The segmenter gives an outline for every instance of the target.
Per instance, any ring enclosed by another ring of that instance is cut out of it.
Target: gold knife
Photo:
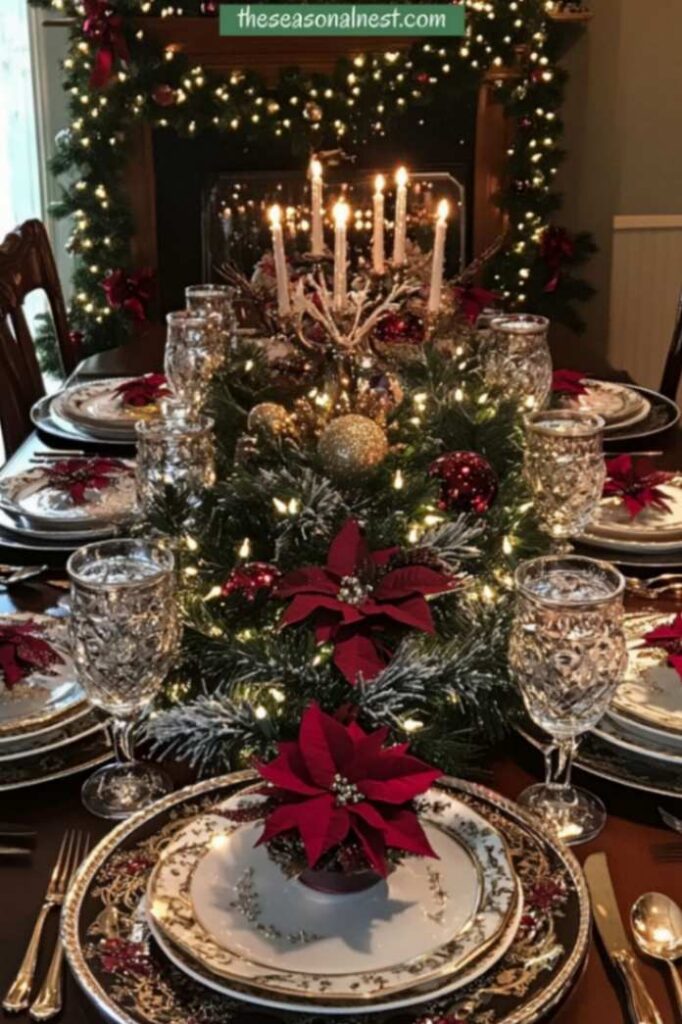
[[[634,1024],[663,1024],[660,1014],[648,991],[639,971],[638,965],[625,930],[613,887],[606,855],[602,853],[594,853],[587,858],[584,865],[584,871],[591,897],[593,915],[605,949],[612,961],[619,971],[624,982],[631,1016]]]

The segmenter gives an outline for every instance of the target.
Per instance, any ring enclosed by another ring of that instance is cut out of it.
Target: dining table
[[[0,820],[26,825],[38,834],[32,857],[0,863],[0,990],[5,991],[17,969],[27,943],[65,829],[78,828],[88,832],[94,845],[113,826],[88,814],[80,802],[81,775],[0,794]],[[620,909],[626,921],[635,898],[647,891],[665,892],[682,903],[682,860],[660,859],[659,848],[682,839],[663,826],[657,810],[661,800],[652,795],[578,772],[578,779],[604,800],[609,815],[605,829],[596,839],[573,850],[580,862],[597,850],[607,854]],[[583,974],[565,1001],[549,1018],[558,1024],[618,1024],[630,1020],[617,977],[593,933],[589,955]],[[518,736],[511,735],[492,751],[480,766],[480,780],[511,799],[543,775],[543,756]],[[128,345],[83,360],[71,381],[133,375],[161,369],[163,354],[163,334],[150,326],[146,333]],[[48,610],[64,598],[65,567],[57,565],[42,577],[0,592],[0,613],[15,610],[38,612]],[[554,345],[554,365],[587,371],[592,375],[623,380],[587,342],[572,340]],[[679,1020],[673,1009],[672,993],[664,969],[642,959],[640,968],[665,1024]],[[61,1020],[66,1024],[97,1021],[102,1016],[69,976]],[[36,452],[58,445],[34,431],[0,472],[11,473],[27,468]],[[675,469],[682,467],[682,431],[677,427],[656,440],[655,447],[663,449],[662,464]],[[244,1006],[243,1024],[274,1024],[278,1019],[277,1012]],[[37,977],[42,977],[49,963],[53,942],[43,941]],[[170,766],[178,786],[192,781],[193,775],[181,764]],[[0,548],[0,561],[25,563],[24,553]],[[657,611],[679,611],[679,602],[658,599],[654,605]],[[644,597],[629,595],[627,599],[630,608],[646,610],[649,604]],[[55,913],[48,922],[47,937],[52,941],[59,923]],[[682,801],[668,801],[668,807],[682,815]],[[27,1015],[19,1014],[16,1020],[29,1020]]]

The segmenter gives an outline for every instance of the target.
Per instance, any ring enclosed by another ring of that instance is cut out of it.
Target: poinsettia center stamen
[[[346,576],[341,579],[338,595],[338,600],[354,606],[361,605],[365,601],[372,591],[372,585],[364,583],[356,576]]]
[[[332,783],[331,790],[335,797],[337,806],[344,806],[348,804],[355,804],[361,802],[364,798],[363,794],[359,791],[356,785],[340,774],[336,774]]]

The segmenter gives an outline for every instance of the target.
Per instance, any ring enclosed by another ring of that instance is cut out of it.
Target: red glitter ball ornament
[[[472,512],[480,516],[489,510],[497,494],[498,482],[496,474],[486,459],[476,452],[466,451],[457,451],[442,455],[433,462],[428,474],[441,480],[440,508],[452,511]]]
[[[155,103],[162,107],[168,107],[174,105],[177,100],[177,95],[173,87],[167,84],[160,84],[155,86],[152,92],[152,97]]]
[[[425,333],[424,319],[413,313],[405,312],[403,313],[387,313],[378,323],[375,332],[375,337],[378,341],[389,344],[404,344],[419,345],[424,341]]]
[[[260,562],[253,562],[241,565],[232,570],[228,578],[223,585],[221,590],[222,596],[227,597],[236,593],[241,595],[250,603],[254,601],[258,595],[259,591],[266,590],[270,591],[281,575],[278,569],[271,564]]]

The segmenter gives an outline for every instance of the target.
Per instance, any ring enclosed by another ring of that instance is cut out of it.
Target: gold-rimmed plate
[[[111,472],[108,486],[86,491],[82,502],[76,502],[66,490],[55,485],[51,477],[51,466],[37,466],[20,473],[3,476],[0,480],[0,507],[15,520],[28,525],[39,535],[52,536],[62,531],[75,531],[101,528],[130,518],[133,512],[136,498],[133,461],[119,459],[121,465]],[[88,460],[93,462],[101,457],[95,456]],[[86,462],[81,456],[76,460]],[[70,461],[67,455],[63,462]]]
[[[515,875],[503,838],[492,826],[452,796],[432,789],[421,804],[422,822],[439,859],[408,858],[384,880],[365,892],[343,896],[313,892],[296,879],[287,879],[262,846],[255,848],[262,822],[230,822],[229,814],[252,815],[262,797],[252,794],[190,824],[175,840],[153,873],[148,890],[148,910],[157,938],[170,956],[164,937],[194,961],[194,973],[227,994],[238,994],[260,1005],[305,1009],[313,1002],[319,1012],[354,1013],[359,1005],[375,1011],[420,1002],[426,987],[442,990],[466,984],[504,953],[514,936],[521,913]]]

